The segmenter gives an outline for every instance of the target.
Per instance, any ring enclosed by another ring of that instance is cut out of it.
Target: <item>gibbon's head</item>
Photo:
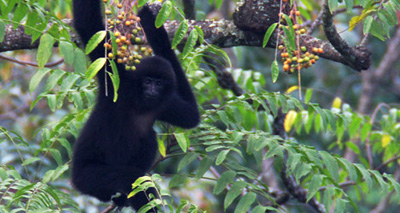
[[[176,78],[175,74],[171,65],[168,61],[161,57],[155,56],[144,58],[141,62],[137,67],[136,71],[138,76],[139,81],[138,83],[141,89],[141,95],[145,105],[152,108],[158,105],[163,103],[171,97],[176,88]]]

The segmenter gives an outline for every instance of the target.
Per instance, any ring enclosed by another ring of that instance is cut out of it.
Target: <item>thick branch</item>
[[[329,1],[325,0],[323,7],[323,13],[322,17],[323,21],[323,27],[326,35],[329,41],[334,47],[341,55],[348,64],[354,69],[359,71],[368,69],[370,65],[370,56],[371,54],[369,50],[362,46],[350,47],[339,35],[333,22],[333,17],[329,9],[328,2]]]
[[[236,46],[257,46],[261,47],[263,42],[263,33],[255,31],[249,31],[243,30],[235,25],[234,21],[225,20],[215,21],[208,20],[202,21],[192,21],[189,22],[189,32],[194,29],[194,25],[200,27],[204,33],[204,37],[208,43],[224,48]],[[308,35],[302,35],[300,41],[300,45],[312,48],[313,47],[322,47],[325,51],[319,56],[326,59],[338,62],[357,70],[364,69],[367,64],[363,63],[361,65],[350,60],[334,49],[330,43],[324,41]],[[34,49],[38,47],[38,41],[32,43],[31,37],[25,34],[23,25],[19,27],[14,31],[11,26],[7,26],[6,36],[4,42],[0,43],[0,52],[22,49]],[[165,22],[165,26],[168,32],[171,41],[180,23],[176,21]],[[269,40],[268,47],[275,48],[276,35]],[[73,42],[80,43],[75,33],[70,32]],[[67,24],[71,23],[71,20],[63,20]],[[185,37],[182,42],[186,41],[187,36]],[[365,53],[360,50],[363,54]]]

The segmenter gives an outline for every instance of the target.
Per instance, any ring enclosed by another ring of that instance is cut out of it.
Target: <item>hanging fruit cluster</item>
[[[319,56],[317,54],[323,53],[323,49],[321,48],[313,48],[311,53],[305,46],[301,46],[300,49],[301,51],[296,50],[292,51],[291,57],[290,55],[287,51],[287,50],[283,45],[279,45],[278,49],[282,51],[281,55],[283,62],[283,69],[284,71],[289,73],[293,73],[300,70],[304,68],[308,68],[314,64],[319,60]]]
[[[281,42],[278,48],[281,52],[281,56],[283,63],[283,70],[288,73],[294,73],[295,71],[299,71],[304,68],[307,68],[313,65],[319,58],[318,54],[324,53],[322,48],[315,47],[311,49],[304,46],[299,46],[299,42],[300,37],[299,36],[306,33],[306,29],[300,28],[297,22],[297,17],[300,16],[300,12],[294,9],[293,8],[290,12],[289,16],[281,14],[281,21],[279,27],[281,30],[281,32],[287,33],[294,32],[293,41],[296,45],[294,45],[295,49],[289,47],[288,42]],[[286,20],[288,16],[290,20]],[[295,24],[291,24],[293,20]],[[291,22],[290,25],[286,22]],[[287,37],[289,36],[285,35]]]
[[[110,37],[103,46],[110,51],[107,56],[109,59],[116,59],[117,63],[125,64],[126,70],[136,70],[136,65],[139,64],[141,59],[152,54],[152,49],[144,45],[144,34],[140,25],[140,18],[135,15],[130,5],[130,1],[124,1],[124,3],[119,3],[115,1],[104,0],[106,11],[105,9],[107,29],[113,36]],[[113,50],[113,41],[116,45],[116,50]],[[115,40],[111,39],[114,36]],[[110,9],[114,9],[114,12]]]

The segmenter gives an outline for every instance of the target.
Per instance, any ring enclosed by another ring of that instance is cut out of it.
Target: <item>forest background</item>
[[[269,211],[292,212],[397,212],[400,201],[400,66],[400,35],[399,18],[400,1],[350,0],[315,0],[283,1],[183,0],[158,3],[158,25],[164,24],[190,81],[201,109],[202,122],[196,129],[185,130],[157,122],[155,128],[159,136],[159,157],[154,166],[154,172],[139,180],[137,184],[157,186],[162,197],[151,203],[168,212],[264,212]],[[113,212],[113,206],[79,194],[70,184],[70,168],[72,147],[96,99],[96,82],[92,77],[103,65],[87,60],[71,24],[71,0],[59,1],[33,0],[0,0],[0,206],[1,212]],[[123,10],[135,4],[143,5],[145,1],[124,1]],[[118,14],[117,2],[109,0],[105,5]],[[118,87],[118,78],[112,75],[114,87]]]

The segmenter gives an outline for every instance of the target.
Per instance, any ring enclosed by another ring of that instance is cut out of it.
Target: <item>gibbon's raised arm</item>
[[[167,109],[157,118],[171,124],[187,128],[195,127],[199,122],[200,118],[196,101],[190,85],[177,57],[171,47],[167,32],[163,26],[157,29],[155,26],[155,16],[146,4],[137,15],[141,18],[141,24],[144,30],[148,42],[153,50],[154,54],[164,58],[170,62],[176,76],[177,84],[177,89],[178,95],[175,95]]]
[[[101,0],[73,0],[73,15],[74,13],[73,23],[74,27],[79,35],[84,45],[86,45],[91,37],[96,33],[101,30],[105,30],[105,26],[103,20],[101,5]],[[105,56],[104,49],[103,45],[100,44],[95,50],[91,52],[89,56],[92,61],[96,60],[98,58]]]

